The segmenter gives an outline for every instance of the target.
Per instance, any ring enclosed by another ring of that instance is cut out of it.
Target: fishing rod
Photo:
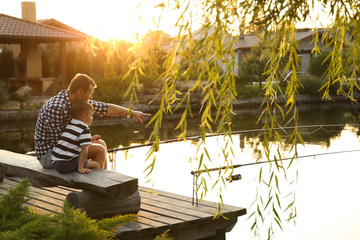
[[[196,171],[191,171],[191,175],[193,175],[193,184],[192,203],[193,207],[194,205],[198,206],[198,195],[197,188],[198,190],[197,178],[198,174],[200,174],[206,172],[217,171],[221,169],[222,170],[223,170],[229,167],[227,166],[223,166],[223,167],[204,169]],[[277,159],[262,161],[257,162],[242,164],[237,164],[232,166],[233,169],[236,168],[255,165],[261,164],[278,161],[283,161],[295,159],[292,157],[288,157],[290,158],[286,158],[275,160]],[[296,157],[297,159],[302,158],[314,157],[319,156],[326,155],[343,153],[354,152],[360,151],[360,149],[356,150],[347,150],[334,152],[322,153],[306,155]],[[233,181],[241,180],[242,178],[241,174],[238,174],[234,175],[228,175],[230,176],[225,179],[230,183]]]
[[[255,165],[273,162],[280,161],[285,161],[294,159],[294,157],[288,157],[290,158],[277,159],[262,161],[250,163],[242,164],[237,164],[232,166],[232,168],[237,168],[242,167]],[[308,155],[298,156],[296,157],[297,159],[302,158],[314,157],[318,156],[334,154],[346,153],[351,152],[355,152],[360,151],[360,149],[357,149],[353,150],[348,150],[332,152],[322,153],[312,154]],[[195,171],[191,171],[191,174],[195,176],[198,174],[200,174],[206,172],[217,171],[221,169],[223,170],[224,169],[228,168],[228,166],[221,166],[223,167],[204,169]]]
[[[127,150],[137,148],[149,146],[153,145],[156,142],[148,142],[148,143],[129,146],[117,148],[108,149],[108,153],[112,153],[114,152]],[[360,124],[330,124],[328,125],[312,125],[298,126],[298,128],[313,128],[318,127],[316,128],[333,127],[339,127],[348,125],[355,126],[360,126]],[[199,139],[202,137],[200,136],[190,136],[192,137],[188,137],[179,139],[172,139],[161,141],[159,141],[159,144],[171,143],[175,142],[179,142],[187,140],[194,140]],[[258,132],[264,130],[263,128],[259,129],[254,129],[235,131],[231,132],[231,134],[240,134],[245,133]],[[287,127],[281,127],[273,128],[273,130],[283,130],[296,128],[293,126],[289,126]],[[209,134],[205,136],[207,137],[213,137],[225,135],[225,133],[217,133],[215,134]]]

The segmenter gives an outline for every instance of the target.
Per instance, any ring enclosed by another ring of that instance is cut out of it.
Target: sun
[[[85,17],[86,21],[79,21],[79,30],[82,29],[86,33],[96,38],[106,41],[110,39],[121,39],[130,41],[134,41],[136,37],[142,37],[150,30],[154,30],[158,28],[158,24],[157,19],[162,10],[156,7],[155,8],[157,1],[145,1],[141,0],[123,1],[108,0],[106,1],[96,1],[98,4],[92,4],[87,6],[87,11],[93,13]]]
[[[174,27],[177,20],[176,14],[162,8],[164,0],[70,0],[30,0],[36,3],[36,17],[38,20],[45,19],[55,19],[86,34],[104,41],[111,39],[121,39],[131,41],[135,41],[136,35],[140,38],[146,34],[150,30],[161,30],[172,36],[177,35],[178,28]],[[21,19],[21,3],[25,0],[0,0],[2,4],[1,13],[16,17]],[[159,23],[160,14],[162,17]]]

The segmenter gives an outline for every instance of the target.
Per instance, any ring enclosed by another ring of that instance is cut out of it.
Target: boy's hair
[[[89,90],[91,84],[95,89],[97,86],[93,79],[87,75],[85,74],[78,73],[71,81],[68,87],[68,91],[72,93],[74,93],[81,89],[85,92]]]
[[[86,114],[90,111],[94,112],[94,109],[92,105],[90,103],[83,100],[76,100],[71,106],[70,113],[72,117],[78,119],[80,118],[82,114]]]

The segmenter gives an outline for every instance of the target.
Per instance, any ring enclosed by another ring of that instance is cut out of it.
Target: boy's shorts
[[[40,163],[43,167],[43,168],[48,169],[52,169],[53,167],[51,159],[51,150],[47,152],[39,161]]]
[[[78,157],[74,157],[72,160],[64,161],[54,161],[52,164],[55,170],[56,170],[60,173],[78,172],[76,171],[78,171],[79,160],[79,156],[76,156]],[[86,158],[84,162],[84,167],[86,167],[87,163],[88,160]]]

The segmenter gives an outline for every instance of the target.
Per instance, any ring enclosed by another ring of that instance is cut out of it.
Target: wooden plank
[[[3,150],[0,150],[0,172],[5,172],[5,173],[23,178],[26,177],[36,186],[57,186],[59,185],[91,191],[106,195],[112,197],[120,197],[125,198],[135,193],[138,188],[138,179],[118,173],[113,171],[100,169],[94,169],[91,174],[70,173],[62,174],[53,169],[43,169],[35,157]]]
[[[146,195],[151,196],[151,198],[155,198],[159,201],[164,201],[166,202],[175,201],[178,203],[182,203],[181,205],[184,207],[189,208],[193,208],[192,203],[192,199],[189,197],[172,193],[167,192],[159,190],[150,190],[155,193],[156,193],[156,195],[154,194],[148,193],[150,189],[145,187],[139,186],[139,190],[142,197],[146,197]],[[218,203],[207,201],[203,201],[199,202],[199,206],[197,208],[198,210],[203,211],[214,214],[218,211]],[[246,214],[246,209],[244,208],[227,205],[226,206],[226,203],[222,209],[223,213],[232,212],[237,214],[242,215]]]
[[[66,194],[61,194],[56,191],[56,190],[60,190],[57,188],[52,188],[54,189],[48,188],[39,188],[30,186],[30,191],[34,193],[39,194],[62,201],[64,200],[69,191],[66,192]],[[12,186],[10,187],[13,188],[21,182],[16,181],[12,181],[12,179],[5,178],[4,183],[6,185]],[[1,188],[1,184],[0,186]]]
[[[64,199],[59,199],[47,196],[46,194],[42,194],[42,191],[43,190],[30,187],[30,191],[32,192],[32,196],[31,196],[33,199],[40,200],[46,203],[46,202],[61,208],[63,205]],[[15,186],[7,184],[8,183],[4,183],[0,185],[0,188],[5,190],[7,191],[10,189],[15,187]]]
[[[143,197],[141,204],[142,204],[142,208],[152,212],[157,213],[156,212],[162,215],[170,216],[184,221],[190,221],[199,219],[199,216],[196,216],[196,211],[192,211],[193,215],[192,214],[188,214],[188,212],[181,212],[181,208],[176,209],[174,205],[166,204],[162,203],[158,204],[151,200],[145,199]]]
[[[150,197],[149,193],[143,192],[141,187],[139,190],[142,198],[151,198],[157,202],[160,203],[170,203],[176,206],[184,208],[184,211],[188,210],[186,209],[192,210],[196,209],[196,211],[200,213],[197,214],[201,214],[201,217],[212,217],[217,213],[218,209],[212,206],[200,205],[197,207],[192,205],[191,200],[192,199],[186,198],[182,200],[177,198],[173,198],[174,195],[172,194],[169,196],[163,194],[151,195]],[[228,213],[230,211],[225,211],[224,214]]]
[[[159,220],[153,219],[154,216],[150,215],[152,214],[145,213],[140,210],[141,214],[140,212],[138,216],[138,222],[142,223],[142,228],[137,229],[136,232],[139,237],[144,236],[151,234],[155,232],[159,232],[159,233],[168,229],[172,226],[170,223],[166,223],[161,221],[162,219]],[[131,226],[135,223],[130,223],[130,224],[126,226]],[[164,218],[163,221],[169,219]],[[159,216],[155,216],[156,217],[154,218],[159,218]],[[119,231],[119,236],[121,236],[120,232]]]
[[[30,190],[33,194],[30,196],[31,198],[28,203],[27,206],[35,206],[37,210],[38,209],[43,209],[49,212],[57,211],[57,212],[62,208],[63,204],[63,199],[61,200],[53,198],[49,198],[49,197],[39,194],[39,190],[37,190],[37,194],[35,191],[34,193],[34,188],[30,188]],[[9,190],[15,187],[15,186],[8,184],[4,182],[0,184],[0,191],[2,195],[3,195],[7,194]]]
[[[156,221],[162,224],[163,225],[176,224],[184,222],[183,220],[178,219],[166,216],[151,212],[152,211],[148,211],[145,209],[141,209],[138,214],[138,216],[139,216]]]
[[[150,198],[147,196],[142,195],[142,193],[140,192],[142,199],[143,202],[166,209],[176,212],[178,212],[194,217],[202,218],[209,217],[213,217],[214,214],[204,210],[204,208],[199,209],[195,207],[190,204],[182,202],[178,200],[170,200],[165,197],[160,196],[155,198]]]
[[[35,210],[38,211],[39,209],[43,209],[51,213],[56,212],[60,212],[62,206],[58,206],[51,204],[44,199],[37,198],[33,198],[28,201],[28,206],[32,206],[31,207],[35,206]]]
[[[39,201],[35,199],[30,199],[28,203],[24,205],[25,207],[35,209],[35,211],[39,214],[48,214],[56,212],[58,212],[62,209],[61,208],[53,205],[54,204],[49,204],[45,201]],[[0,195],[1,197],[7,194],[8,192],[7,190],[1,189],[0,190]]]

